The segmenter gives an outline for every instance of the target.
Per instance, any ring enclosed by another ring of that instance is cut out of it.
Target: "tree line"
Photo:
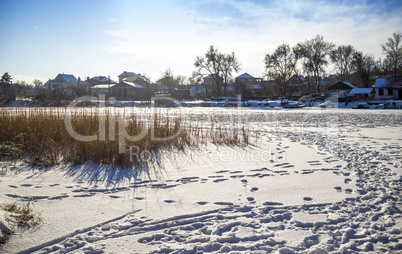
[[[373,81],[372,77],[380,75],[390,75],[394,76],[402,74],[402,32],[394,32],[381,47],[386,58],[375,60],[372,54],[365,53],[356,49],[351,45],[341,45],[337,46],[331,42],[325,41],[323,35],[318,35],[311,39],[300,42],[292,47],[285,43],[280,45],[272,52],[266,54],[263,60],[265,68],[264,76],[282,97],[286,96],[289,92],[288,82],[293,75],[306,77],[308,95],[313,91],[320,92],[320,83],[327,74],[326,67],[332,62],[335,67],[335,75],[340,79],[351,83],[359,87],[370,87]],[[160,81],[171,95],[175,88],[182,88],[191,85],[202,85],[206,91],[207,96],[227,96],[229,85],[234,83],[235,93],[246,97],[247,89],[236,84],[233,79],[233,74],[242,68],[234,52],[228,53],[222,53],[212,44],[204,55],[196,56],[194,63],[195,70],[190,77],[179,75],[175,76],[170,68],[161,73]],[[16,96],[26,95],[29,88],[42,85],[42,81],[36,80],[30,85],[24,82],[17,82],[20,86],[13,86],[10,75],[6,73],[0,78],[0,103],[8,102],[14,100]],[[209,82],[204,82],[204,76],[209,75]]]
[[[402,74],[402,34],[399,32],[394,32],[387,42],[381,45],[385,58],[384,60],[375,60],[373,55],[357,50],[351,45],[341,45],[337,46],[331,42],[325,41],[323,35],[318,35],[312,39],[301,42],[292,47],[285,43],[280,45],[271,53],[267,53],[264,58],[265,70],[264,74],[267,79],[273,82],[281,96],[287,95],[288,83],[289,79],[294,75],[304,75],[307,79],[307,93],[311,93],[314,87],[316,92],[320,92],[320,83],[326,73],[326,68],[331,61],[335,66],[337,76],[344,81],[351,82],[360,87],[369,87],[372,81],[371,78],[375,75],[398,75]],[[226,94],[226,90],[228,83],[232,81],[232,73],[239,71],[241,65],[237,59],[234,52],[227,54],[222,54],[214,46],[210,46],[204,56],[197,56],[193,65],[198,69],[193,73],[192,78],[195,79],[206,73],[214,80],[215,85],[212,89],[212,94],[219,96],[223,93]],[[211,88],[206,87],[207,93]]]

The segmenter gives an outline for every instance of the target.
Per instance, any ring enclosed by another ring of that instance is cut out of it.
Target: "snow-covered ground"
[[[246,147],[217,146],[212,144],[180,151],[163,152],[154,166],[135,170],[119,169],[89,164],[76,166],[61,165],[45,170],[30,168],[23,161],[0,162],[4,173],[0,178],[0,203],[31,202],[32,208],[45,220],[42,226],[13,235],[0,251],[6,253],[50,253],[54,252],[99,253],[198,253],[206,252],[283,253],[301,252],[305,253],[402,252],[402,181],[402,112],[397,110],[310,109],[275,110],[208,108],[185,108],[190,121],[226,121],[229,126],[239,120],[251,131],[250,138],[252,144]]]

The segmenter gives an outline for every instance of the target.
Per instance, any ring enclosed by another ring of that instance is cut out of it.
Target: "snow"
[[[254,77],[247,73],[243,73],[245,74],[240,75],[237,77],[235,78],[241,78],[254,79]]]
[[[115,85],[117,84],[112,83],[110,84],[101,84],[92,86],[91,89],[108,89],[114,86]]]
[[[377,88],[387,87],[388,83],[386,79],[387,78],[377,78],[375,83],[374,87]]]
[[[211,79],[215,78],[215,74],[207,74],[209,75],[205,75],[204,79]]]
[[[105,76],[96,76],[92,78],[100,82],[115,82],[109,78]]]
[[[124,83],[131,86],[135,88],[143,88],[145,87],[141,85],[136,83],[125,81],[122,82]]]
[[[350,93],[351,94],[370,94],[373,90],[373,88],[353,88]]]
[[[53,79],[49,79],[45,84],[44,82],[44,86],[48,86],[49,85],[53,82]]]
[[[40,214],[44,221],[43,225],[11,237],[0,251],[6,253],[41,253],[64,252],[87,253],[129,253],[135,251],[139,253],[188,252],[298,253],[396,252],[402,249],[401,178],[402,112],[397,110],[310,109],[282,110],[207,108],[168,109],[188,114],[198,121],[211,121],[216,119],[229,126],[241,116],[242,122],[250,131],[251,145],[244,147],[220,146],[208,144],[182,151],[168,151],[161,154],[157,165],[139,170],[120,169],[90,164],[82,165],[59,165],[47,170],[32,168],[22,161],[0,161],[7,170],[0,178],[0,202],[5,203],[32,201],[32,209]]]
[[[75,77],[74,75],[68,74],[58,74],[68,83],[77,83],[78,81]]]
[[[125,72],[121,73],[118,77],[125,77],[136,76],[142,78],[142,76],[133,72]]]
[[[190,88],[190,93],[193,94],[205,94],[206,92],[205,88],[204,88],[201,86],[197,85]]]

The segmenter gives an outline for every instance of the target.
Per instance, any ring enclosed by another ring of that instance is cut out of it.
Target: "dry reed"
[[[33,108],[27,109],[4,110],[0,111],[0,158],[24,159],[32,163],[32,165],[45,167],[57,164],[61,162],[81,164],[89,161],[98,164],[129,167],[141,164],[147,164],[154,159],[154,155],[163,150],[176,149],[183,149],[187,147],[196,146],[210,142],[221,145],[243,145],[248,144],[248,131],[244,128],[231,128],[213,124],[207,128],[199,127],[199,123],[185,121],[181,115],[171,115],[159,112],[150,112],[142,114],[134,112],[116,113],[113,108],[90,110],[84,108],[72,110],[68,108],[50,109]],[[71,125],[76,133],[87,136],[95,135],[97,139],[90,141],[80,141],[71,136],[66,129],[65,117],[71,115]],[[137,136],[144,130],[144,137],[137,141],[124,140],[124,153],[119,153],[119,146],[122,140],[119,135],[121,131],[120,126],[129,136]],[[132,156],[134,146],[136,154],[146,155],[146,158],[139,156]],[[99,128],[100,124],[105,126],[104,130]],[[119,117],[123,115],[124,119]]]

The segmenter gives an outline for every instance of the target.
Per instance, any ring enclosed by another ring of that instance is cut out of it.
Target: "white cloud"
[[[389,12],[385,14],[364,2],[358,2],[302,1],[247,1],[219,0],[184,3],[179,9],[160,10],[150,18],[145,14],[141,16],[120,17],[118,26],[104,32],[110,39],[109,55],[124,59],[121,64],[126,64],[128,68],[142,69],[154,78],[167,67],[172,68],[176,74],[190,75],[192,70],[195,56],[204,54],[209,45],[214,45],[223,53],[235,52],[242,65],[242,72],[248,72],[259,77],[264,70],[263,59],[266,53],[270,53],[280,44],[287,43],[292,46],[299,42],[312,38],[319,34],[323,35],[325,40],[332,42],[338,45],[353,45],[356,49],[373,54],[377,57],[381,57],[381,50],[380,43],[384,42],[401,24],[402,20],[397,11]]]
[[[28,83],[28,84],[32,84],[35,79],[37,79],[43,82],[44,84],[48,79],[49,78],[37,77],[29,76],[25,75],[17,74],[10,73],[10,74],[12,78],[13,83],[19,81],[24,81]]]

